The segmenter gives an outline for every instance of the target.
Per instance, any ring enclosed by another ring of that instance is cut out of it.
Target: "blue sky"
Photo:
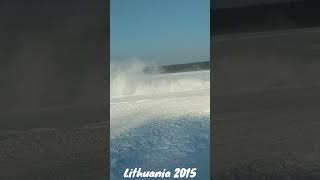
[[[149,63],[155,63],[159,65],[184,63],[202,61],[208,61],[210,50],[210,5],[209,0],[111,0],[110,25],[110,29],[111,61],[119,61],[132,58],[137,58]]]

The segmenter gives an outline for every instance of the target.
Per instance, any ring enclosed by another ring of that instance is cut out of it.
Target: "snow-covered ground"
[[[209,179],[210,169],[210,75],[209,71],[195,71],[193,72],[150,75],[140,74],[136,72],[127,74],[121,73],[113,74],[111,81],[111,100],[110,104],[111,112],[111,150],[110,154],[111,166],[111,180],[123,179],[123,174],[126,168],[142,168],[145,170],[161,170],[166,169],[174,172],[175,167],[197,168],[197,175],[195,179]],[[117,84],[123,86],[123,88],[115,87]],[[125,87],[131,91],[123,91]]]

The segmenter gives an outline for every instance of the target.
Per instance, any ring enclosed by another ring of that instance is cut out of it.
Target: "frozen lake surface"
[[[170,170],[173,174],[175,168],[197,168],[197,175],[195,179],[209,179],[210,171],[210,75],[209,71],[197,71],[193,72],[153,75],[146,77],[139,76],[139,82],[130,83],[131,90],[129,94],[113,93],[117,95],[111,97],[110,107],[111,109],[111,148],[110,156],[111,166],[111,180],[123,179],[123,174],[126,168],[141,168],[144,170],[149,170],[160,171],[164,169]],[[122,75],[122,81],[126,80]]]

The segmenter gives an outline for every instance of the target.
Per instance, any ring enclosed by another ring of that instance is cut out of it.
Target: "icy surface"
[[[210,75],[209,71],[199,71],[194,72],[171,74],[155,75],[147,77],[147,81],[142,82],[131,82],[131,86],[134,90],[129,94],[124,95],[116,92],[116,96],[111,97],[110,108],[111,106],[111,150],[110,154],[111,168],[111,180],[123,179],[123,174],[126,168],[141,168],[145,170],[161,170],[166,169],[174,172],[175,167],[197,168],[197,175],[195,179],[209,179],[210,166],[210,127],[210,101],[209,99]],[[160,91],[157,87],[161,87]]]

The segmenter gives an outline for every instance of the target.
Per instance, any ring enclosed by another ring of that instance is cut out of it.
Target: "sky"
[[[204,61],[209,61],[210,47],[210,4],[209,0],[110,0],[110,42],[111,62],[125,60],[135,58],[139,59],[147,63],[161,65],[175,64]]]

